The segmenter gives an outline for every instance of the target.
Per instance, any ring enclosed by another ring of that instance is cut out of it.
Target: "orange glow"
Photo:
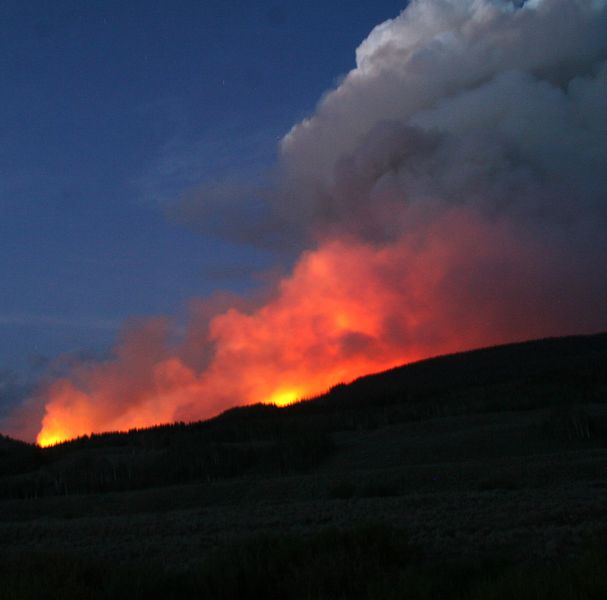
[[[56,381],[46,389],[45,414],[37,441],[41,446],[92,432],[143,427],[176,420],[193,420],[211,417],[232,406],[260,402],[282,405],[323,392],[338,383],[430,356],[482,346],[550,334],[560,317],[544,309],[549,281],[535,287],[528,282],[540,280],[546,257],[539,247],[505,224],[486,220],[460,208],[422,225],[388,244],[375,245],[346,238],[329,239],[302,255],[291,273],[279,283],[272,298],[264,305],[251,311],[228,309],[211,318],[205,332],[191,331],[187,353],[184,347],[168,348],[161,324],[153,322],[128,335],[117,348],[115,360],[80,367],[67,379]],[[204,367],[193,368],[192,343],[196,352],[205,357]]]

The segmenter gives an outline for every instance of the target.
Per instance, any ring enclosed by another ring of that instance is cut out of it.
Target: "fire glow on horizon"
[[[523,282],[536,277],[543,267],[541,254],[531,241],[518,240],[504,223],[488,224],[472,213],[456,210],[439,218],[421,234],[410,235],[390,244],[377,246],[346,239],[327,241],[315,250],[304,253],[291,275],[280,282],[275,298],[251,313],[230,309],[211,318],[207,343],[214,345],[213,359],[199,375],[178,356],[161,350],[152,360],[145,359],[146,346],[156,336],[145,329],[125,341],[114,361],[81,367],[70,380],[55,381],[49,388],[44,421],[36,442],[43,446],[93,432],[144,427],[174,421],[210,417],[235,404],[266,402],[282,405],[326,391],[331,385],[434,355],[550,333],[556,317],[549,313],[538,319],[545,298],[540,290],[528,292],[525,299],[531,309],[525,317],[509,295]],[[491,277],[491,272],[505,257],[514,273],[500,277],[499,286],[482,289],[482,281]]]
[[[357,50],[357,67],[319,103],[315,114],[293,128],[280,144],[279,214],[316,240],[262,302],[213,308],[203,300],[194,305],[189,331],[178,345],[171,343],[165,319],[150,319],[126,330],[111,360],[77,365],[66,378],[55,380],[40,389],[45,411],[36,442],[46,445],[93,432],[121,430],[211,417],[235,405],[263,402],[283,404],[322,393],[335,384],[426,357],[534,337],[590,332],[607,328],[606,238],[607,216],[607,9],[605,0],[536,0],[522,4],[505,0],[414,0],[400,16],[377,27]]]

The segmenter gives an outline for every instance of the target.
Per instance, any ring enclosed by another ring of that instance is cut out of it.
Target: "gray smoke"
[[[357,50],[357,67],[321,101],[314,116],[296,125],[281,143],[282,186],[280,212],[296,221],[321,226],[328,224],[362,229],[376,237],[395,233],[393,220],[375,222],[381,203],[415,203],[434,202],[474,204],[484,211],[507,211],[516,218],[545,219],[557,222],[587,218],[604,222],[607,177],[607,13],[603,0],[534,0],[518,8],[510,2],[495,0],[416,0],[396,18],[377,26]]]

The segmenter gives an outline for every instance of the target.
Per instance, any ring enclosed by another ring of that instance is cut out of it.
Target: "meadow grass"
[[[589,543],[581,554],[548,563],[521,564],[508,557],[481,560],[441,561],[426,559],[418,548],[411,544],[405,531],[380,523],[359,525],[343,530],[328,528],[309,535],[267,534],[229,541],[181,571],[164,569],[161,565],[139,564],[123,565],[82,559],[68,554],[46,553],[22,553],[18,555],[4,555],[0,563],[0,600],[90,599],[94,600],[202,598],[224,600],[255,598],[306,600],[335,599],[482,600],[598,600],[607,597],[607,552],[604,544]]]

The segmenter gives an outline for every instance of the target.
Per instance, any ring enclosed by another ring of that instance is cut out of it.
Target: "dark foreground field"
[[[520,344],[426,361],[334,388],[328,394],[286,409],[259,406],[231,411],[210,422],[96,436],[44,450],[0,439],[0,598],[375,598],[558,599],[607,598],[607,334]]]

